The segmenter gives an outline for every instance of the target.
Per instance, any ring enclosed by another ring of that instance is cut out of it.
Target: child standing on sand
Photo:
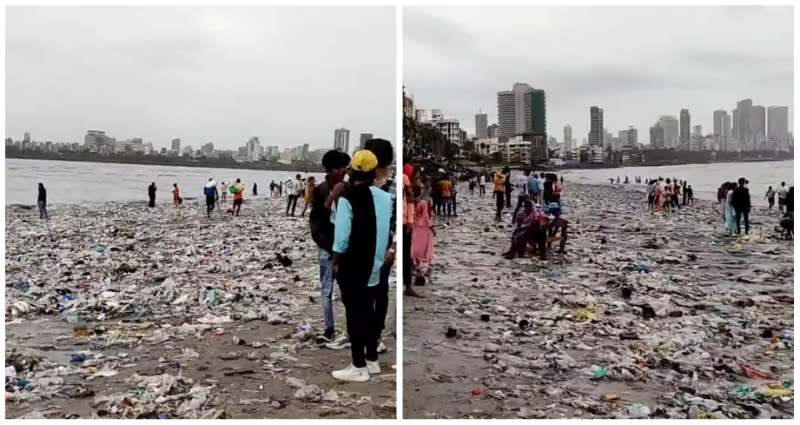
[[[414,196],[414,223],[412,233],[411,258],[417,280],[421,283],[430,279],[433,265],[433,237],[435,236],[432,217],[433,207],[429,195],[425,196],[421,196],[422,192],[418,185],[413,188]]]

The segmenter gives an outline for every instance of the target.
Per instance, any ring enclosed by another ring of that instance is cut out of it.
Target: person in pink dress
[[[433,265],[433,254],[434,250],[433,237],[435,236],[432,218],[433,207],[429,196],[420,196],[421,190],[417,185],[414,189],[415,200],[414,221],[412,234],[411,257],[414,270],[416,276],[415,285],[419,286],[424,285],[425,280],[429,280],[431,276]]]

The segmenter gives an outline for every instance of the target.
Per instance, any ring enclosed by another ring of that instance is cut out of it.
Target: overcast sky
[[[615,135],[632,124],[639,129],[639,143],[649,143],[649,128],[663,113],[678,117],[681,108],[689,108],[692,125],[702,124],[704,134],[713,132],[712,115],[714,109],[732,110],[739,99],[752,98],[754,105],[789,106],[790,119],[793,115],[793,12],[791,7],[410,7],[404,9],[404,80],[419,109],[440,108],[447,118],[460,118],[462,129],[475,133],[474,114],[480,109],[489,114],[489,124],[497,122],[496,92],[510,89],[515,82],[524,82],[547,91],[547,133],[562,142],[564,124],[572,124],[573,138],[579,142],[589,133],[589,106],[596,105],[604,108],[605,127]]]
[[[117,139],[140,137],[158,147],[166,147],[173,136],[196,148],[210,140],[223,149],[243,146],[250,136],[258,136],[263,145],[294,146],[309,142],[312,149],[333,147],[334,129],[342,126],[351,130],[350,145],[363,131],[395,142],[396,91],[395,7],[7,7],[6,12],[6,136],[21,141],[24,131],[30,131],[34,140],[81,141],[88,129],[104,130]]]

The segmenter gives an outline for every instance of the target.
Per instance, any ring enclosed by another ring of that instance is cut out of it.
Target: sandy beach
[[[394,418],[396,406],[395,341],[386,329],[383,340],[389,350],[379,358],[382,373],[366,383],[340,383],[329,373],[350,363],[349,349],[331,350],[315,341],[323,329],[319,292],[317,248],[308,236],[307,216],[299,217],[285,218],[285,198],[277,201],[259,198],[245,201],[241,217],[221,216],[216,210],[209,220],[200,201],[187,201],[179,213],[164,203],[151,210],[142,203],[108,203],[83,206],[51,205],[49,230],[34,208],[6,207],[6,417],[87,418]],[[338,299],[334,307],[337,331],[345,332],[344,308]],[[388,328],[395,314],[392,300],[386,323]],[[395,278],[391,278],[390,300],[394,299]]]
[[[793,242],[776,238],[777,212],[754,207],[750,236],[725,237],[721,217],[712,202],[701,201],[676,213],[651,215],[646,209],[645,195],[622,185],[599,186],[566,182],[562,197],[571,232],[565,256],[550,250],[546,263],[532,256],[508,261],[501,256],[510,246],[511,211],[505,210],[503,224],[495,224],[491,192],[484,198],[470,195],[465,184],[460,184],[458,218],[437,218],[433,282],[417,289],[426,299],[404,298],[404,418],[792,418],[793,410]]]

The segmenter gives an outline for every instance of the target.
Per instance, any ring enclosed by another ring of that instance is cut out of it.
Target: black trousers
[[[291,215],[294,216],[297,203],[298,195],[291,194],[289,195],[288,196],[288,201],[286,210],[286,214],[289,215],[290,213],[290,207],[291,209]]]
[[[411,261],[411,254],[412,234],[404,225],[403,232],[403,282],[405,287],[410,287],[412,282],[411,281],[411,272],[412,268]]]
[[[485,195],[486,191],[486,186],[484,185],[480,185],[480,196],[483,197]]]
[[[457,216],[457,200],[455,192],[453,195],[452,193],[450,200],[450,204],[452,207],[452,214],[455,216]]]
[[[736,222],[737,234],[741,234],[741,222],[742,216],[744,219],[745,229],[745,233],[749,235],[749,211],[740,210],[736,210],[735,213]]]
[[[209,217],[214,208],[215,201],[214,196],[206,196],[207,214]]]
[[[521,196],[518,196],[518,202],[513,214],[512,219],[512,223],[516,222],[517,215],[519,211],[523,206],[524,202],[528,199],[528,197],[523,195],[519,195]]]
[[[376,325],[378,326],[376,336],[377,341],[380,341],[381,335],[385,327],[385,322],[388,311],[389,301],[389,277],[391,272],[392,266],[391,264],[385,265],[381,267],[379,286],[368,289],[374,290],[374,303],[376,316],[377,320]]]
[[[149,199],[149,203],[148,205],[150,208],[154,208],[155,206],[155,196],[150,196]]]
[[[511,208],[511,191],[506,191],[505,194],[505,200],[506,208]]]
[[[347,283],[340,282],[339,285],[345,310],[347,330],[351,345],[351,354],[353,366],[360,368],[366,367],[366,361],[378,361],[377,348],[382,323],[379,319],[376,307],[376,302],[379,291],[376,287],[352,287]]]
[[[495,196],[496,204],[496,220],[500,221],[502,217],[501,213],[503,208],[505,204],[504,199],[504,192],[494,192]]]

